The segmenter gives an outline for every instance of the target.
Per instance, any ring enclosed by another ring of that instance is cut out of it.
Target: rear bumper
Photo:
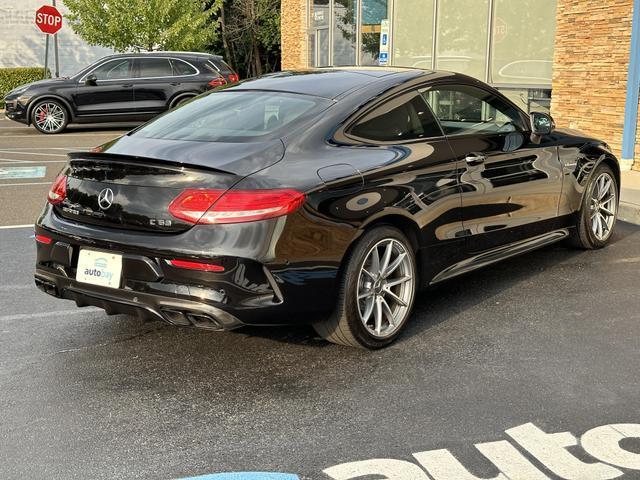
[[[59,217],[48,205],[35,226],[36,234],[51,238],[50,244],[37,243],[35,282],[41,290],[56,297],[75,301],[80,306],[97,306],[112,314],[135,314],[145,318],[158,318],[176,325],[190,325],[217,330],[228,330],[244,325],[309,324],[332,310],[339,264],[332,265],[324,262],[292,262],[273,255],[275,251],[289,252],[297,247],[288,245],[290,237],[277,227],[284,218],[251,223],[195,227],[181,234],[167,235],[108,229],[75,222]],[[78,259],[81,249],[109,252],[122,255],[122,275],[119,288],[109,288],[76,281]],[[172,259],[182,259],[213,263],[224,267],[224,271],[203,272],[178,268],[168,262]]]
[[[54,275],[39,268],[35,275],[36,286],[47,294],[60,298],[73,300],[78,307],[92,306],[103,308],[108,315],[121,314],[135,315],[144,319],[162,320],[170,324],[182,326],[192,326],[212,330],[231,330],[239,327],[244,324],[232,315],[221,309],[201,302],[183,299],[171,298],[158,295],[128,290],[110,290],[103,288],[83,285],[70,278],[60,275]]]

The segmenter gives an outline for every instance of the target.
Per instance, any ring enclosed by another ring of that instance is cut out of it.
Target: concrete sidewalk
[[[622,173],[620,206],[619,209],[619,219],[628,222],[640,225],[640,171],[626,171]]]

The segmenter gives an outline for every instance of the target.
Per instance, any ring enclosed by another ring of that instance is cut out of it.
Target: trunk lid
[[[176,218],[169,213],[169,204],[185,189],[218,189],[227,190],[244,177],[228,172],[211,169],[198,169],[165,162],[136,160],[126,157],[96,154],[81,154],[83,156],[72,158],[63,173],[67,175],[66,198],[62,203],[54,206],[57,212],[65,218],[84,223],[114,228],[163,233],[176,233],[188,230],[192,224]]]
[[[59,214],[66,218],[81,222],[115,228],[170,233],[181,232],[191,228],[192,224],[173,217],[168,210],[170,204],[184,189],[220,189],[226,191],[243,178],[280,160],[284,154],[284,145],[279,139],[259,142],[232,143],[185,141],[132,137],[125,135],[90,152],[77,152],[69,154],[70,161],[63,173],[67,175],[67,197],[62,203],[54,207]]]

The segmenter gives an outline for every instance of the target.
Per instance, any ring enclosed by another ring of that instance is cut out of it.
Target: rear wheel
[[[366,232],[354,248],[346,260],[346,264],[341,281],[337,307],[329,319],[314,324],[315,329],[319,335],[331,342],[343,345],[373,349],[381,348],[391,343],[399,335],[411,312],[415,296],[417,280],[415,255],[412,247],[406,236],[394,227],[382,226]]]
[[[618,204],[618,187],[615,175],[609,166],[601,163],[592,175],[585,192],[575,229],[571,239],[573,245],[579,248],[588,249],[601,248],[607,244],[611,237],[616,223]]]
[[[43,100],[34,105],[31,115],[31,121],[36,129],[41,132],[47,134],[54,134],[62,132],[67,126],[69,119],[69,115],[65,107],[60,102],[53,100]]]

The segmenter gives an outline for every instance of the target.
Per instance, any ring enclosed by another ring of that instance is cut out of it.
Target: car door
[[[183,80],[182,76],[174,76],[171,59],[164,57],[147,57],[145,58],[138,58],[136,72],[137,77],[134,88],[134,94],[138,113],[143,114],[148,114],[153,116],[166,110],[170,100],[181,87]]]
[[[86,74],[81,78],[76,88],[75,101],[78,116],[96,116],[96,117],[135,112],[133,81],[133,58],[119,58],[107,61]]]
[[[462,218],[468,251],[472,253],[484,251],[547,233],[556,227],[562,183],[562,171],[556,147],[547,142],[544,137],[532,137],[527,116],[495,91],[472,85],[441,84],[425,88],[421,92],[438,119],[461,166],[460,181],[462,200]]]
[[[459,163],[420,92],[414,89],[392,96],[379,102],[345,129],[345,143],[353,139],[358,142],[358,147],[349,147],[349,160],[352,166],[363,175],[364,184],[361,192],[337,204],[336,211],[349,220],[361,217],[369,219],[385,214],[389,215],[398,214],[412,219],[420,231],[418,244],[429,249],[429,254],[420,257],[423,261],[424,280],[428,281],[436,274],[464,257],[464,243],[458,175]]]

